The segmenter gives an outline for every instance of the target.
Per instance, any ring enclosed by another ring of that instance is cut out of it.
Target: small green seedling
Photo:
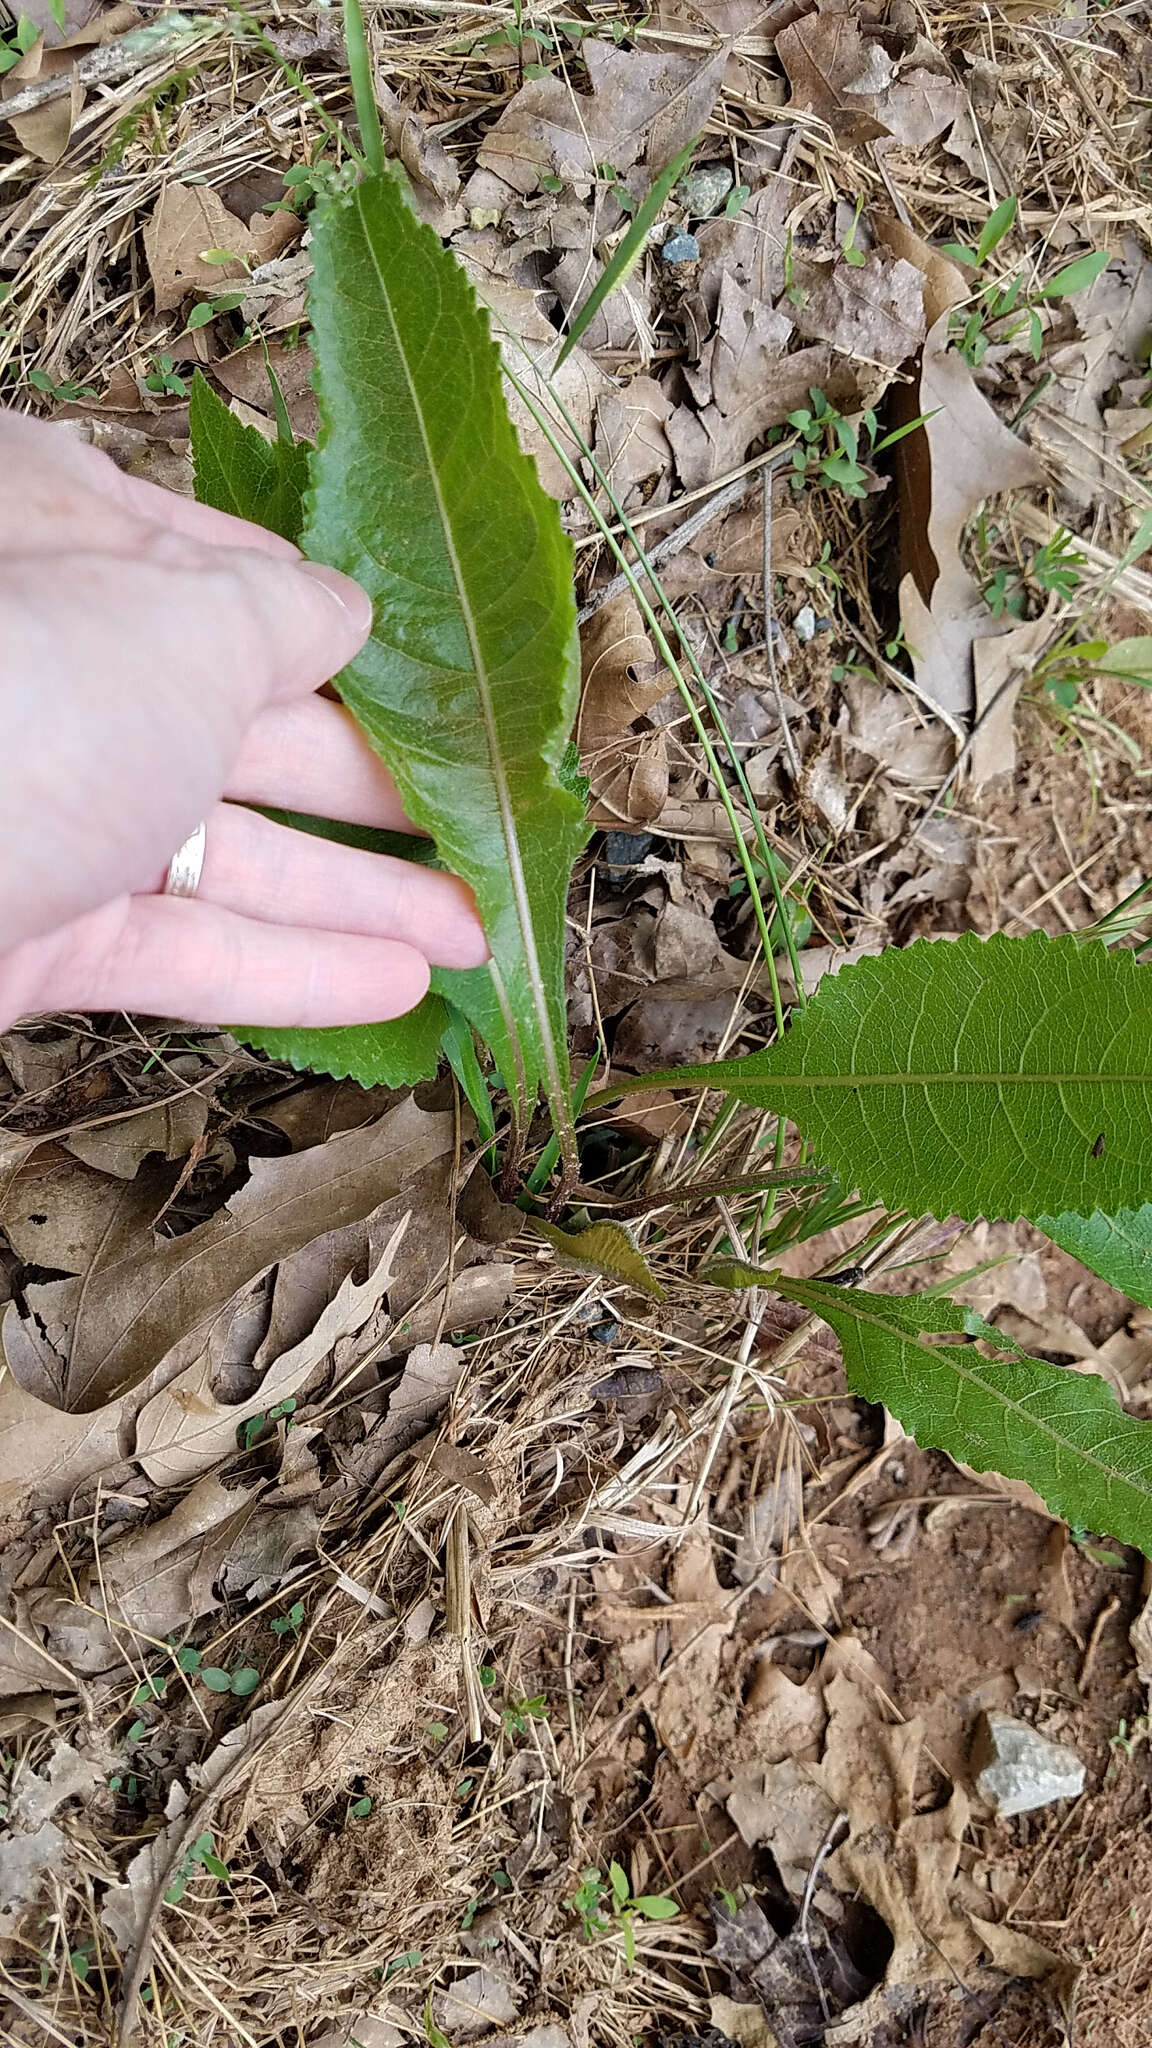
[[[263,1433],[266,1427],[286,1418],[287,1426],[291,1428],[291,1420],[297,1405],[295,1398],[287,1397],[268,1410],[247,1418],[238,1428],[238,1437],[240,1448],[246,1451],[251,1450]]]
[[[95,400],[98,395],[94,387],[83,385],[68,379],[56,381],[46,372],[40,369],[33,369],[28,373],[27,382],[35,389],[48,396],[56,403],[77,403]]]
[[[867,261],[867,253],[856,244],[855,237],[864,206],[864,197],[861,193],[857,200],[854,214],[842,247],[842,253],[845,261],[852,267],[863,267]]]
[[[209,1691],[221,1695],[228,1694],[241,1698],[250,1696],[259,1686],[261,1673],[254,1667],[241,1665],[229,1672],[220,1667],[200,1666],[197,1675]]]
[[[173,357],[166,351],[153,356],[153,369],[143,380],[145,389],[157,395],[170,395],[181,398],[188,397],[188,383],[176,370]]]
[[[41,33],[36,24],[26,15],[20,14],[15,27],[5,40],[0,40],[0,76],[11,69],[36,45]]]
[[[609,1866],[608,1881],[593,1867],[585,1870],[580,1885],[571,1897],[563,1902],[566,1908],[580,1917],[586,1939],[591,1942],[607,1934],[618,1923],[622,1936],[626,1966],[631,1971],[635,1961],[635,1917],[659,1922],[674,1917],[680,1912],[677,1904],[665,1895],[632,1895],[627,1873],[614,1859]],[[610,1907],[612,1918],[606,1917]]]
[[[213,1835],[206,1831],[199,1836],[186,1853],[181,1868],[163,1895],[165,1903],[172,1905],[178,1904],[184,1895],[189,1880],[200,1867],[224,1883],[230,1884],[230,1874],[226,1865],[215,1853]]]
[[[217,316],[236,310],[242,303],[244,295],[242,292],[230,292],[201,302],[194,307],[189,315],[187,323],[187,331],[192,332],[207,325]]]
[[[362,1819],[371,1814],[373,1806],[373,1799],[366,1794],[348,1803],[346,1819]]]
[[[859,459],[862,450],[870,460],[924,424],[928,415],[922,415],[878,439],[878,419],[874,410],[865,407],[857,420],[845,418],[820,389],[810,388],[810,408],[799,408],[788,415],[788,424],[800,437],[800,444],[793,449],[791,487],[797,492],[814,483],[841,489],[851,498],[864,498],[868,492],[868,476]]]
[[[505,1734],[526,1734],[531,1721],[548,1719],[548,1709],[544,1695],[538,1695],[507,1704],[502,1711],[501,1719]]]
[[[1000,566],[984,586],[984,595],[995,617],[1006,615],[1019,619],[1029,616],[1029,597],[1034,592],[1043,597],[1053,594],[1068,603],[1078,589],[1088,559],[1065,528],[1059,526],[1047,542],[1037,548],[1021,569]]]
[[[995,279],[980,287],[971,313],[953,315],[952,336],[963,359],[977,369],[985,358],[992,339],[991,329],[1003,321],[1013,320],[997,337],[1007,343],[1028,329],[1030,351],[1035,362],[1041,358],[1044,331],[1039,309],[1041,303],[1070,297],[1088,288],[1109,264],[1109,251],[1094,251],[1061,268],[1041,286],[1025,292],[1023,271],[1017,274],[1006,287]],[[943,253],[977,268],[982,268],[1013,227],[1017,214],[1017,199],[1009,195],[991,214],[974,249],[956,244],[944,244]]]
[[[296,1600],[286,1615],[275,1618],[269,1622],[269,1626],[273,1633],[282,1637],[288,1635],[298,1636],[304,1617],[304,1603],[300,1600]]]

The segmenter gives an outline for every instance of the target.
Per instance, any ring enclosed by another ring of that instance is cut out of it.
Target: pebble
[[[1085,1766],[1070,1747],[1049,1741],[1028,1724],[1001,1712],[986,1712],[978,1727],[972,1755],[977,1792],[991,1803],[1000,1817],[1005,1818],[1034,1810],[1064,1798],[1076,1797],[1085,1789]]]
[[[699,243],[693,235],[679,231],[663,244],[662,254],[665,262],[671,264],[679,264],[698,260],[700,254]]]
[[[817,629],[817,622],[814,608],[806,603],[797,613],[793,622],[794,630],[798,639],[806,644],[812,640]]]
[[[654,842],[652,833],[633,834],[622,831],[611,830],[604,833],[603,844],[603,860],[609,871],[633,868],[639,866],[649,853]]]
[[[713,162],[701,166],[687,174],[677,186],[677,196],[689,215],[695,218],[707,218],[717,213],[733,187],[734,179],[731,167],[725,163]]]

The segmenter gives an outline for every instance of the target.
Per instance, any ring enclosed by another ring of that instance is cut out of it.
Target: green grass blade
[[[696,137],[656,179],[632,220],[629,227],[582,308],[574,318],[556,360],[555,371],[559,369],[578,342],[605,301],[622,283],[640,259],[646,247],[648,232],[657,219],[674,186],[687,167],[696,144]]]
[[[688,1085],[731,1091],[744,1102],[791,1117],[831,1172],[865,1196],[917,1214],[1037,1218],[1139,1208],[1152,1186],[1152,975],[1129,952],[1037,932],[1021,939],[962,937],[955,942],[922,941],[849,966],[823,982],[815,1000],[779,1044],[747,1058],[654,1073],[590,1099],[590,1108],[618,1093]]]

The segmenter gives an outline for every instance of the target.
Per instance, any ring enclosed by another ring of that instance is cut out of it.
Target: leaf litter
[[[393,1192],[367,1166],[395,1104],[343,1085],[243,1078],[242,1120],[220,1115],[213,1083],[123,1115],[126,1054],[65,1023],[8,1035],[0,1100],[5,1294],[6,1680],[33,1803],[9,1793],[3,1902],[20,1934],[12,1990],[109,2036],[114,1967],[74,1968],[112,1938],[129,1966],[154,1914],[155,2036],[179,2008],[264,2039],[304,2016],[309,2040],[420,2038],[425,2004],[452,2038],[506,2038],[546,2011],[558,2047],[713,2024],[740,2040],[916,2038],[917,2015],[952,2048],[955,1971],[1003,2039],[1028,2041],[1071,1994],[1036,1921],[1064,1919],[1062,1958],[1117,1939],[1110,1841],[1140,1866],[1143,1702],[1124,1643],[1141,1575],[1066,1542],[1054,1563],[1047,1518],[895,1435],[844,1394],[831,1345],[812,1340],[779,1416],[771,1352],[796,1326],[778,1302],[760,1320],[689,1282],[705,1209],[627,1266],[568,1267],[529,1231],[492,1246],[450,1226],[451,1115],[399,1105],[428,1146]],[[696,219],[675,192],[638,268],[560,370],[564,399],[647,541],[672,537],[716,486],[716,510],[662,571],[796,884],[804,982],[887,939],[1098,914],[1151,857],[1137,763],[1097,725],[1061,753],[1028,671],[1046,645],[1046,595],[998,618],[982,596],[996,571],[1027,571],[1040,544],[1005,492],[1038,491],[1115,563],[1147,389],[1145,200],[1065,87],[1058,25],[997,17],[988,52],[936,9],[919,21],[750,4],[662,9],[651,24],[526,25],[519,47],[437,14],[414,41],[380,24],[384,124],[427,219],[456,245],[504,326],[506,358],[542,397],[561,335],[664,161],[702,131],[697,161],[730,161],[732,210]],[[260,324],[299,433],[315,433],[307,343],[294,335],[308,263],[282,175],[319,153],[323,131],[279,73],[246,48],[239,107],[212,68],[117,139],[127,100],[74,134],[56,170],[69,236],[32,218],[38,185],[15,178],[0,229],[9,294],[4,346],[101,395],[61,406],[133,464],[179,454],[187,413],[144,383],[162,350],[272,428]],[[574,1040],[589,1052],[604,1027],[623,1066],[743,1049],[767,999],[727,822],[635,604],[617,599],[588,618],[580,737],[603,837],[572,891]],[[1029,1346],[1107,1370],[1133,1413],[1146,1410],[1149,1337],[1140,1315],[1020,1229],[951,1246],[948,1273],[991,1262],[971,1297]],[[1105,231],[1115,260],[1091,291],[1046,311],[1043,392],[1024,343],[996,333],[981,365],[943,347],[948,315],[975,283],[940,247],[971,240],[1005,192],[1021,193],[1028,260],[1069,261]],[[771,488],[773,602],[765,619],[759,477],[719,500],[817,388],[848,422],[944,409],[865,473],[866,497]],[[996,1836],[973,1800],[966,1739],[982,1710],[1020,1712],[1089,1762],[1087,1813]],[[637,1933],[638,1969],[624,1971],[615,1934],[588,1943],[565,1899],[615,1857],[636,1891],[673,1888],[678,1917]],[[574,535],[585,605],[617,570],[524,407],[517,418]],[[1118,134],[1144,61],[1120,20],[1087,58],[1100,116]],[[1076,1993],[1120,2047],[1149,1987],[1133,1945],[1108,1951],[1134,1987],[1121,2010],[1091,1964]],[[636,1107],[607,1131],[605,1169],[626,1196],[652,1134]],[[275,26],[333,106],[344,88],[332,36]],[[228,249],[264,273],[243,306],[187,333],[192,305],[248,281],[202,251]],[[1084,684],[1092,714],[1149,744],[1138,691]],[[744,1354],[754,1373],[700,1482],[725,1362]],[[124,238],[137,234],[151,280],[119,321]],[[989,702],[963,767],[956,815],[924,811]],[[77,245],[109,287],[63,318]],[[336,1211],[325,1191],[327,1148],[365,1168]],[[259,1673],[258,1704],[198,1682],[199,1670]],[[162,1284],[155,1321],[131,1323],[149,1273]],[[665,259],[674,232],[693,236],[699,259]],[[90,173],[123,146],[115,190]],[[547,1990],[523,1950],[549,1943]],[[207,1833],[228,1883],[191,1852]],[[192,1855],[179,1905],[156,1907]]]

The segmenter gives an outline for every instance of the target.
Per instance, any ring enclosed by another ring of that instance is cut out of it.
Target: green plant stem
[[[383,137],[362,10],[358,0],[344,0],[343,16],[346,51],[364,157],[370,172],[381,172],[384,167],[385,157]]]

